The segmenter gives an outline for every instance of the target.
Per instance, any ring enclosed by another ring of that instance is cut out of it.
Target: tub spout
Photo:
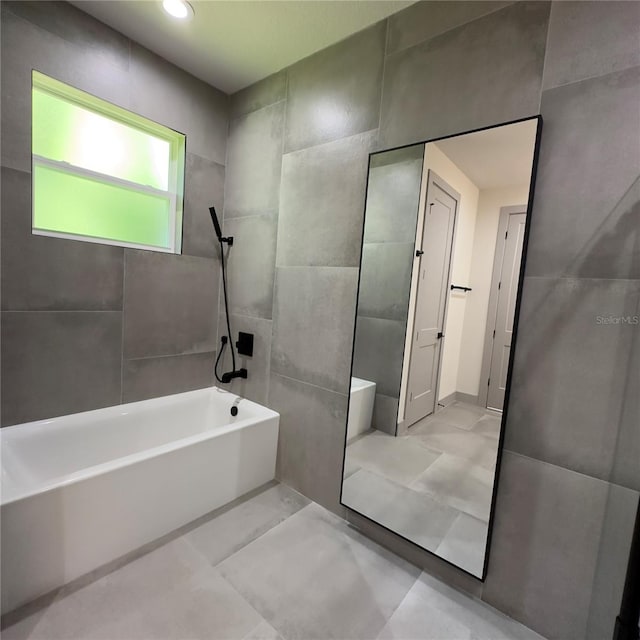
[[[223,373],[221,378],[221,382],[225,384],[236,378],[247,378],[247,368],[241,368],[240,370]]]

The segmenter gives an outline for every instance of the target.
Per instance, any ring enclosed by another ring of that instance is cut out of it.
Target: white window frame
[[[186,136],[180,133],[43,74],[33,69],[32,74],[32,89],[37,88],[65,101],[70,102],[108,119],[121,123],[142,132],[167,141],[170,147],[168,190],[163,190],[74,165],[70,163],[40,156],[32,152],[32,187],[36,166],[53,168],[68,174],[86,177],[102,183],[137,192],[166,198],[169,203],[169,247],[137,243],[93,236],[61,232],[39,228],[34,225],[35,210],[35,200],[32,196],[32,234],[66,239],[167,253],[180,254],[182,245],[182,232]]]

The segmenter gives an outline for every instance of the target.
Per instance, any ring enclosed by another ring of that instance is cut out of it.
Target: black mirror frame
[[[361,249],[356,298],[350,374],[349,382],[353,375],[357,317],[361,280],[362,254],[366,217],[366,195],[368,191],[372,155],[403,149],[421,144],[425,145],[429,143],[533,120],[537,121],[535,142],[533,154],[527,206],[527,213],[515,308],[512,343],[509,360],[495,470],[483,565],[482,576],[479,577],[420,545],[406,537],[351,507],[343,502],[344,472],[347,444],[347,425],[345,420],[345,429],[340,490],[340,505],[379,527],[462,572],[481,582],[485,581],[489,563],[491,544],[505,433],[505,426],[507,422],[514,360],[516,351],[521,302],[529,239],[537,173],[543,121],[542,116],[540,114],[479,128],[373,152],[369,154],[365,190],[365,199],[362,222]],[[350,390],[347,389],[347,418],[351,400]]]

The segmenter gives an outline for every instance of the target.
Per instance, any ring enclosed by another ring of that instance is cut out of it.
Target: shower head
[[[210,206],[209,209],[217,239],[222,242],[222,233],[214,206]]]

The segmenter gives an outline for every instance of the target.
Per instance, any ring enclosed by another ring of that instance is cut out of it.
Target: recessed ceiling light
[[[194,16],[194,11],[191,5],[185,0],[163,0],[163,7],[166,12],[173,17],[180,19],[190,19]]]

